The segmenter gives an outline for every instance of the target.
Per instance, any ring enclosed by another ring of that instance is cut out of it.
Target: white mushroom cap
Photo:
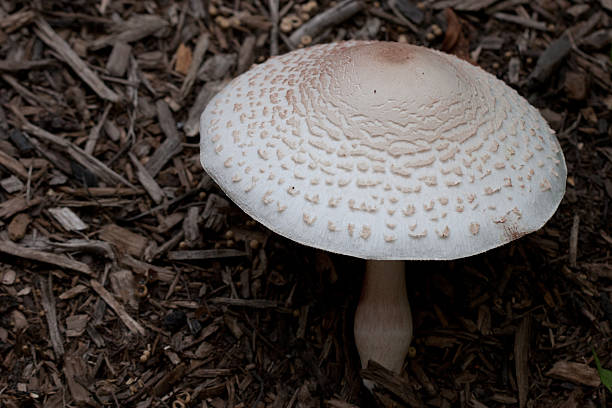
[[[553,131],[535,108],[510,87],[483,70],[453,56],[416,46],[386,42],[346,42],[315,46],[272,58],[236,78],[210,102],[201,118],[201,163],[207,172],[237,205],[259,222],[279,234],[306,245],[367,259],[456,259],[492,249],[540,228],[553,215],[565,192],[566,171],[563,154]]]

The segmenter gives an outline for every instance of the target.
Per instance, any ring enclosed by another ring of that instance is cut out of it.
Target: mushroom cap
[[[418,46],[397,43],[352,41],[314,46],[270,59],[239,76],[211,100],[201,117],[201,161],[205,170],[237,205],[253,218],[280,235],[309,246],[366,259],[441,260],[465,257],[497,247],[540,228],[554,213],[564,195],[567,169],[560,146],[553,132],[538,111],[509,86],[483,70],[453,56]]]

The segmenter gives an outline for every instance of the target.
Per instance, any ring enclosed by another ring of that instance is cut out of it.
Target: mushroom
[[[306,245],[367,260],[361,298],[356,311],[354,332],[363,367],[372,359],[397,373],[401,370],[412,338],[412,323],[406,288],[404,260],[448,260],[467,257],[502,245],[540,228],[552,216],[564,195],[566,175],[564,157],[555,135],[538,111],[509,86],[483,70],[453,56],[425,48],[401,43],[353,41],[313,46],[270,59],[239,76],[211,100],[201,118],[201,161],[205,170],[238,206],[260,223],[279,234]]]

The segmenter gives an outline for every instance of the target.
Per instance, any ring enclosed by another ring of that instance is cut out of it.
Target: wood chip
[[[175,121],[166,102],[159,100],[156,104],[158,118],[160,126],[166,136],[166,139],[149,160],[145,166],[150,175],[154,177],[159,173],[166,163],[182,150],[181,140],[177,130]]]
[[[498,19],[504,21],[509,22],[520,25],[526,27],[535,29],[543,31],[549,31],[547,24],[544,22],[536,21],[532,19],[520,16],[503,13],[494,13],[493,16]]]
[[[127,70],[129,63],[132,47],[125,42],[119,41],[114,44],[114,45],[111,53],[106,65],[106,68],[110,74],[119,77],[123,77]]]
[[[144,251],[148,244],[148,239],[141,235],[113,224],[109,224],[100,231],[99,237],[102,241],[106,241],[115,246],[120,251],[140,258],[143,255]]]
[[[31,218],[28,214],[24,213],[20,213],[14,217],[7,227],[9,239],[14,242],[23,239],[26,233],[28,227],[31,222]]]
[[[94,41],[90,44],[89,48],[95,51],[108,46],[121,42],[130,43],[136,41],[154,34],[161,34],[168,25],[167,21],[156,15],[142,15],[134,14],[126,21],[117,23],[113,29],[116,33],[111,35],[99,38]]]
[[[57,52],[59,55],[75,72],[86,83],[102,98],[115,103],[121,101],[121,97],[105,85],[102,81],[77,54],[68,44],[63,38],[59,36],[45,20],[38,17],[35,21],[36,27],[35,31],[38,37],[48,46]]]
[[[0,151],[0,165],[5,167],[11,172],[25,180],[28,178],[28,172],[25,168],[21,163],[4,152]]]
[[[89,276],[94,275],[87,264],[71,259],[65,256],[41,251],[14,244],[9,241],[0,241],[0,252],[22,258],[54,265],[63,268],[79,272]]]
[[[600,387],[601,381],[596,369],[583,363],[564,361],[558,361],[553,366],[546,374],[547,375],[564,381],[568,381],[577,384],[593,387]]]
[[[45,313],[49,334],[49,340],[50,340],[54,351],[57,358],[61,358],[64,354],[64,350],[62,337],[60,333],[58,323],[55,298],[53,292],[52,276],[50,273],[47,279],[40,277],[39,282],[41,300],[41,304]]]
[[[388,370],[379,364],[371,360],[370,359],[366,369],[361,370],[361,374],[364,379],[371,381],[377,386],[389,392],[411,407],[425,407],[424,403],[415,395],[411,384],[407,380]]]
[[[235,306],[251,308],[260,309],[274,308],[278,307],[278,302],[262,299],[242,299],[219,297],[208,299],[208,301],[214,304],[219,304],[231,306]]]
[[[188,247],[192,247],[198,242],[200,238],[199,217],[199,207],[190,207],[187,212],[187,216],[183,219],[183,229],[185,233],[184,235],[185,241]]]
[[[292,33],[288,40],[293,47],[300,45],[303,38],[306,37],[313,38],[320,34],[329,27],[334,25],[339,24],[348,19],[363,9],[364,3],[360,0],[344,0],[320,13],[315,16]]]
[[[114,298],[112,294],[105,289],[97,280],[93,279],[89,281],[92,288],[115,312],[122,321],[128,328],[129,330],[142,336],[146,335],[145,329],[134,319],[128,314],[123,306]]]
[[[88,225],[81,220],[72,210],[66,207],[59,208],[52,208],[48,209],[49,212],[61,225],[66,231],[83,231],[88,229]]]
[[[82,354],[85,351],[80,348],[75,351],[73,351],[66,354],[64,361],[63,373],[66,379],[70,393],[76,404],[83,406],[88,405],[93,405],[93,402],[90,397],[90,394],[82,383],[85,382],[88,375],[88,369],[87,364]]]
[[[66,318],[66,337],[79,337],[85,332],[87,324],[89,320],[89,315],[85,314],[79,314],[75,315],[71,315]]]
[[[132,272],[128,270],[123,269],[121,270],[115,271],[110,274],[110,281],[113,291],[119,299],[121,299],[123,303],[129,305],[134,309],[138,309],[138,302],[135,295],[136,289],[136,281]]]
[[[131,188],[136,188],[124,178],[115,172],[99,160],[72,143],[45,130],[28,122],[17,107],[13,105],[9,105],[12,112],[17,116],[21,130],[27,132],[60,148],[67,153],[78,163],[101,179],[110,184],[113,185],[119,182],[126,185]],[[44,148],[34,140],[28,139],[36,148],[42,154],[46,153],[48,149]],[[58,160],[50,160],[59,166]]]
[[[193,250],[171,251],[168,254],[168,260],[196,260],[215,259],[219,258],[236,257],[245,256],[248,254],[243,251],[232,249],[211,249],[207,250]]]
[[[538,58],[536,66],[528,78],[532,85],[544,83],[551,77],[553,73],[566,57],[569,53],[571,49],[571,43],[568,35],[565,34],[551,42]]]
[[[577,263],[578,241],[579,228],[580,222],[580,218],[577,213],[573,218],[572,226],[570,232],[570,237],[569,241],[570,245],[569,250],[569,262],[571,267],[576,267]]]
[[[204,59],[204,56],[208,48],[210,41],[208,33],[204,33],[199,36],[193,55],[193,56],[187,71],[186,76],[181,87],[179,95],[179,100],[182,100],[188,96],[191,90],[196,78],[201,64]]]
[[[131,153],[129,153],[130,160],[136,169],[137,177],[139,181],[151,198],[156,204],[160,204],[163,200],[165,196],[164,192],[154,179],[149,173],[145,166],[141,163],[135,155]]]
[[[19,192],[23,190],[25,186],[16,176],[12,175],[10,177],[0,180],[0,185],[4,190],[10,194],[13,194]]]
[[[0,218],[9,218],[16,214],[25,210],[33,206],[38,205],[42,201],[40,197],[37,197],[33,199],[28,201],[25,197],[18,196],[2,202],[0,204]]]
[[[82,293],[84,293],[88,291],[88,287],[82,284],[79,284],[69,289],[58,296],[60,300],[66,300],[71,299],[77,296]]]
[[[186,135],[190,137],[196,136],[200,130],[200,116],[208,104],[209,101],[225,86],[226,82],[211,82],[204,85],[199,92],[195,102],[189,110],[188,118],[184,127]]]

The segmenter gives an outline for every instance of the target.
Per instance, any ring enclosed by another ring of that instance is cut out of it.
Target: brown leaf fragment
[[[126,229],[113,224],[109,224],[102,229],[99,234],[100,240],[108,242],[113,245],[121,252],[129,254],[136,257],[140,257],[143,255],[144,251],[148,244],[148,239],[143,236]]]
[[[146,336],[146,331],[135,319],[130,316],[122,305],[115,299],[113,295],[104,288],[101,283],[94,279],[93,278],[90,282],[92,288],[115,312],[121,320],[128,328],[129,330],[142,336]]]
[[[553,366],[546,374],[547,375],[561,380],[592,387],[597,387],[602,383],[596,369],[583,363],[564,361],[558,361]]]
[[[443,41],[441,45],[441,50],[448,53],[453,53],[453,50],[462,34],[462,27],[458,17],[451,8],[445,8],[444,11],[444,15],[446,19],[447,23],[447,27]]]
[[[194,52],[192,60],[189,66],[183,83],[180,90],[179,99],[180,100],[184,99],[190,92],[197,76],[201,64],[204,59],[204,56],[209,45],[210,41],[208,33],[204,33],[199,36]]]
[[[188,73],[192,60],[192,53],[191,49],[187,46],[185,44],[181,43],[178,48],[175,55],[176,60],[175,65],[175,71],[184,75]]]
[[[24,237],[28,227],[31,221],[31,217],[25,213],[21,213],[15,216],[8,226],[8,233],[10,241],[19,241]]]

